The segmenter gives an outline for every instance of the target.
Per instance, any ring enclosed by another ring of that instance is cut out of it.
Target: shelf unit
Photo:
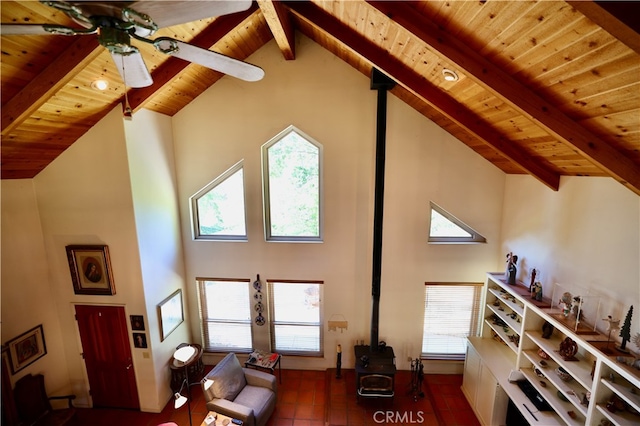
[[[471,387],[479,380],[470,376],[480,371],[490,372],[501,392],[512,401],[531,425],[599,425],[606,420],[616,426],[640,424],[640,371],[617,361],[616,356],[606,354],[598,349],[604,336],[591,334],[585,335],[577,334],[565,323],[552,314],[549,301],[538,301],[531,299],[528,289],[520,283],[514,286],[506,284],[503,273],[488,273],[484,291],[483,323],[481,337],[471,338],[467,341],[474,354],[474,366],[465,367],[465,379],[463,383],[463,391],[474,409],[474,402],[469,397],[482,391]],[[548,403],[553,411],[538,411],[514,381],[514,373],[520,376],[517,380],[528,380]],[[577,345],[577,353],[569,359],[561,356],[559,349],[564,339],[571,339]],[[485,412],[493,412],[492,416],[478,416],[482,424],[496,424],[493,419],[501,419],[503,414],[498,411],[505,405],[501,402],[498,407],[484,408]],[[544,323],[553,327],[553,333],[545,338],[542,329]],[[560,367],[571,377],[564,381],[557,372]]]
[[[524,307],[513,295],[499,287],[491,287],[487,289],[485,310],[484,317],[484,322],[488,327],[484,327],[483,337],[493,337],[498,336],[500,340],[510,348],[515,353],[517,353],[522,331],[522,320],[524,312]]]

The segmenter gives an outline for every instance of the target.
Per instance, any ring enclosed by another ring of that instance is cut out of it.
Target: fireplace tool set
[[[423,364],[421,359],[417,358],[411,361],[411,376],[410,391],[413,395],[414,402],[417,402],[418,398],[422,398],[426,395],[422,390],[422,385],[424,373],[423,372]]]

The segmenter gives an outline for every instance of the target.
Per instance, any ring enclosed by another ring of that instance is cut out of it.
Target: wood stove
[[[393,88],[396,83],[376,68],[372,68],[371,79],[371,89],[377,91],[376,150],[373,232],[372,287],[372,300],[370,346],[362,345],[355,345],[356,367],[356,383],[357,397],[394,397],[394,381],[396,371],[394,349],[378,342],[379,310],[381,283],[382,249],[384,197],[386,129],[387,91]]]
[[[392,347],[384,346],[379,346],[372,348],[367,345],[356,345],[354,349],[356,358],[356,387],[358,400],[361,397],[394,397],[394,382],[396,370],[395,361],[395,356]],[[366,362],[362,361],[366,358]]]

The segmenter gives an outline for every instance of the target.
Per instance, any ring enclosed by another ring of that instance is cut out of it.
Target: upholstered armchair
[[[277,382],[275,376],[264,372],[242,367],[234,353],[229,353],[204,377],[214,382],[207,387],[206,380],[202,381],[203,392],[208,410],[216,412],[243,421],[244,426],[264,426],[275,409],[277,394]]]

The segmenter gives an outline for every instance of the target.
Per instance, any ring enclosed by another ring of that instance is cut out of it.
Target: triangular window
[[[433,243],[486,243],[486,238],[444,209],[432,202],[431,201],[430,229],[428,242]]]
[[[243,169],[242,160],[191,197],[191,204],[194,239],[223,240],[247,241],[245,210]]]

